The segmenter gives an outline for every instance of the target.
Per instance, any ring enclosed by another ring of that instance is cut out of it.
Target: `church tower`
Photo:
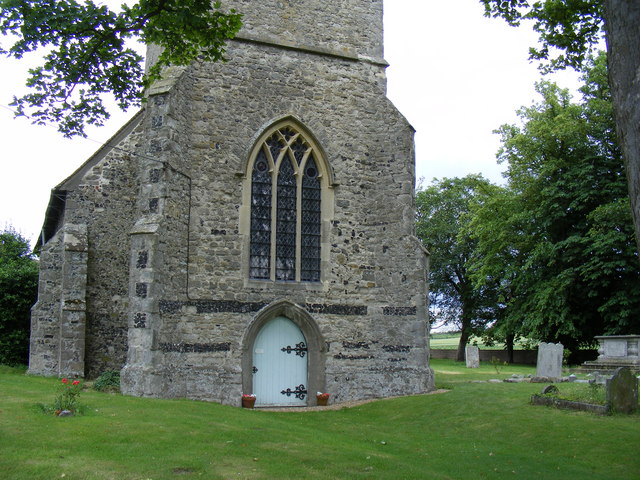
[[[415,236],[413,129],[386,97],[385,62],[383,58],[382,0],[263,0],[229,0],[222,4],[243,14],[243,29],[228,45],[225,62],[167,69],[163,79],[150,88],[145,108],[107,146],[55,189],[57,206],[48,210],[39,301],[32,314],[32,373],[95,375],[108,368],[122,368],[122,392],[134,395],[202,399],[237,405],[242,394],[256,394],[256,405],[314,405],[316,391],[331,393],[332,402],[419,393],[433,389],[433,375],[428,364],[426,285],[428,256]],[[77,352],[69,360],[65,351]]]

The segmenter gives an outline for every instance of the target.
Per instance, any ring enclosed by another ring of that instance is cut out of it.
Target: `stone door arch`
[[[256,316],[246,332],[243,342],[242,371],[242,377],[243,393],[254,393],[254,368],[255,364],[254,349],[258,337],[268,323],[279,317],[283,317],[295,325],[300,331],[304,338],[306,350],[305,354],[307,382],[305,386],[308,393],[305,397],[303,402],[294,402],[298,405],[315,405],[316,400],[315,395],[316,391],[325,391],[325,343],[317,324],[308,312],[300,307],[288,301],[279,301],[262,309]],[[257,404],[261,405],[261,400],[257,399]],[[295,348],[295,344],[290,347]]]

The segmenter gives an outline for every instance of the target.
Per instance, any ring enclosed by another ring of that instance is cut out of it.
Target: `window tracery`
[[[251,177],[251,210],[249,264],[249,278],[254,279],[268,279],[286,282],[320,282],[321,246],[321,211],[322,189],[318,154],[300,132],[288,125],[275,130],[260,146],[253,162]]]

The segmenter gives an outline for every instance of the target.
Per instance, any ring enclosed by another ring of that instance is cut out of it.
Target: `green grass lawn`
[[[500,378],[534,372],[533,367],[503,366],[498,374],[490,364],[471,370],[453,361],[433,360],[438,386],[452,389],[447,393],[382,400],[347,409],[304,412],[275,412],[243,409],[196,401],[141,399],[86,390],[79,400],[88,407],[85,416],[62,418],[43,415],[34,405],[52,401],[58,380],[26,376],[11,369],[0,369],[0,479],[154,479],[297,479],[301,478],[356,479],[636,479],[640,470],[640,415],[607,417],[529,405],[530,394],[540,392],[541,384],[473,383],[480,379]]]

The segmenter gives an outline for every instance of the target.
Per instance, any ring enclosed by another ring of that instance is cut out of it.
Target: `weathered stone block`
[[[606,385],[606,396],[609,407],[613,412],[628,413],[634,412],[638,407],[638,378],[634,375],[628,367],[619,367],[615,372],[612,378],[607,380]]]
[[[543,343],[538,346],[538,354],[536,368],[536,377],[551,379],[560,379],[562,376],[563,351],[564,349],[562,344]]]
[[[479,368],[480,364],[479,355],[479,347],[471,345],[467,345],[465,348],[465,352],[466,368]]]

